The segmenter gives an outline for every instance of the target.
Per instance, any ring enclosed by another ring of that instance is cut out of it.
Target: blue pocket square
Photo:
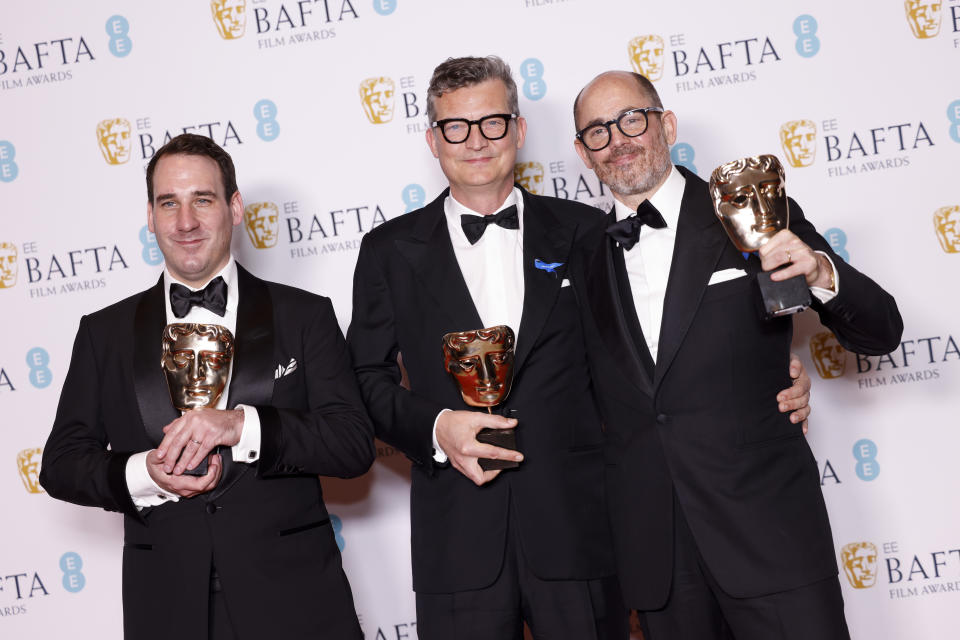
[[[560,262],[549,263],[545,262],[538,258],[536,258],[534,264],[536,268],[544,271],[550,273],[557,274],[556,269],[564,265],[564,263]]]

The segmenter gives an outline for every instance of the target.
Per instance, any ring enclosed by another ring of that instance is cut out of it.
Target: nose
[[[481,358],[478,373],[479,381],[483,384],[489,386],[496,380],[495,370],[495,366],[492,361],[492,356],[487,355]]]
[[[771,204],[761,191],[755,187],[753,188],[758,210],[763,216],[769,216],[773,211]]]
[[[177,214],[176,222],[177,230],[180,231],[190,231],[197,227],[199,223],[195,212],[192,206],[188,205],[180,208]]]
[[[487,144],[488,140],[481,133],[479,124],[471,124],[467,139],[464,144],[468,146],[471,149],[483,149]]]
[[[190,367],[189,378],[191,382],[197,382],[202,381],[204,377],[201,373],[201,358],[195,357],[191,359]]]

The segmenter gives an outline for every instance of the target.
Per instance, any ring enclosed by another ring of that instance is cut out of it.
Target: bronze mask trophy
[[[183,411],[216,406],[226,386],[234,351],[234,337],[228,329],[219,325],[191,323],[174,323],[166,326],[163,332],[161,365],[164,371],[172,402],[177,409]],[[206,459],[193,469],[184,471],[186,475],[202,476],[206,474],[208,464]]]
[[[711,175],[709,186],[716,213],[731,241],[744,254],[755,252],[781,230],[789,227],[789,208],[785,190],[785,173],[777,156],[765,154],[743,158],[725,163],[716,168]],[[767,319],[793,314],[805,309],[811,305],[810,293],[804,276],[799,275],[784,281],[772,282],[769,272],[760,271],[756,276],[762,298],[763,316]]]
[[[509,326],[500,325],[493,327],[476,330],[446,333],[443,337],[444,366],[459,386],[464,403],[474,407],[486,407],[491,414],[493,407],[505,402],[512,386],[515,351],[515,334]],[[476,437],[478,441],[506,449],[517,450],[515,429],[494,429],[486,428],[479,431]],[[516,467],[520,464],[514,461],[480,458],[478,462],[483,470],[503,469]]]

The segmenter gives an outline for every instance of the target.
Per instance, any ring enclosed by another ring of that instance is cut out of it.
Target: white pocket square
[[[561,283],[561,288],[564,287],[570,286],[570,280],[566,278],[564,278]]]
[[[293,358],[291,358],[289,363],[285,366],[281,364],[278,364],[275,370],[275,379],[286,376],[290,374],[297,369],[297,361]]]
[[[746,271],[742,269],[733,268],[729,268],[714,272],[713,272],[709,281],[708,286],[727,281],[742,277],[747,275]]]

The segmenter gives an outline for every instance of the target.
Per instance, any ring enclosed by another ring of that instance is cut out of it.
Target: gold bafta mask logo
[[[499,325],[494,327],[445,334],[442,339],[445,369],[452,375],[461,390],[461,396],[466,404],[477,407],[493,407],[506,400],[512,386],[515,351],[515,334],[509,326]]]
[[[122,118],[105,119],[97,124],[97,136],[99,147],[106,162],[111,165],[118,165],[126,163],[130,159],[132,148],[131,127],[129,121]]]
[[[227,40],[240,38],[244,35],[246,23],[246,0],[211,0],[210,5],[215,25],[221,38]]]
[[[395,86],[393,80],[387,77],[374,77],[363,80],[360,85],[359,91],[363,108],[368,120],[373,124],[383,124],[391,121],[393,117]]]
[[[947,253],[960,253],[960,206],[948,206],[936,210],[933,217],[936,233],[942,249]],[[2,250],[2,245],[0,245],[0,258],[3,255]]]
[[[544,168],[542,164],[538,162],[522,162],[515,164],[514,175],[515,181],[529,192],[538,195],[543,195]]]
[[[652,82],[660,80],[663,74],[664,66],[664,41],[659,35],[651,35],[637,36],[628,42],[628,50],[631,63],[635,71]]]
[[[42,452],[42,448],[32,448],[20,451],[17,455],[17,461],[18,471],[25,488],[30,493],[37,494],[45,492],[39,483],[39,475]]]
[[[233,355],[234,341],[232,333],[221,325],[190,323],[174,323],[166,326],[163,331],[161,364],[167,380],[168,387],[174,406],[181,411],[215,406],[225,388]]]
[[[904,5],[907,19],[914,36],[919,39],[925,39],[937,36],[940,30],[942,11],[942,0],[905,0]]]
[[[810,120],[794,120],[783,124],[780,128],[779,135],[782,147],[790,165],[797,168],[811,166],[815,160],[816,150],[816,137],[817,131],[815,123]]]
[[[709,183],[709,190],[714,203],[715,211],[727,234],[740,251],[747,252],[756,251],[770,240],[780,230],[788,228],[789,210],[785,189],[785,177],[782,165],[776,156],[767,154],[739,159],[722,164],[713,171]]]
[[[0,242],[0,288],[9,288],[14,286],[17,282],[18,270],[17,256],[18,256],[17,248],[14,244],[6,242]]]
[[[877,547],[872,542],[855,542],[846,545],[842,548],[841,553],[844,572],[851,586],[856,589],[863,589],[873,587],[876,582],[878,573],[877,569],[878,561]]]
[[[252,203],[246,207],[244,216],[245,226],[249,237],[254,247],[258,249],[271,248],[277,244],[279,232],[279,211],[277,205],[271,202]]]
[[[810,340],[810,352],[818,373],[822,379],[830,379],[842,377],[845,371],[846,361],[846,350],[841,346],[832,332],[826,331],[815,334]]]

